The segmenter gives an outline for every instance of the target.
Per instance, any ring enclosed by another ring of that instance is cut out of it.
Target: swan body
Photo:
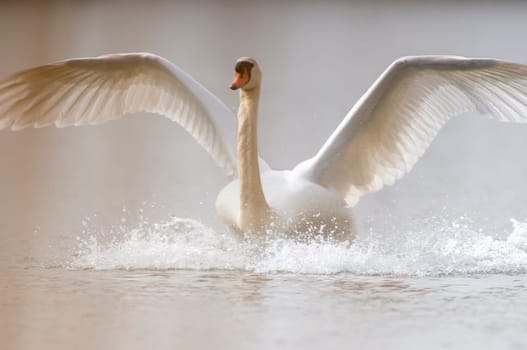
[[[260,176],[265,197],[269,205],[276,214],[271,230],[281,233],[287,233],[297,238],[319,236],[330,237],[340,240],[353,239],[354,230],[351,212],[343,198],[336,192],[309,181],[298,175],[293,171],[286,170],[282,171],[267,171]],[[240,229],[241,225],[240,218],[240,180],[236,179],[223,188],[217,197],[216,204],[217,213],[232,232],[243,238],[244,233]]]
[[[234,79],[230,87],[241,94],[237,116],[216,97],[182,70],[162,57],[146,53],[131,53],[65,60],[19,72],[0,82],[0,128],[22,129],[28,127],[90,125],[108,121],[134,112],[150,112],[160,114],[178,123],[194,137],[232,180],[220,193],[216,202],[218,214],[230,229],[241,236],[254,235],[259,236],[273,230],[298,236],[327,235],[343,239],[353,239],[353,224],[349,208],[356,204],[363,194],[380,190],[383,186],[392,184],[409,171],[428,147],[441,128],[450,118],[471,111],[509,122],[527,123],[527,65],[492,59],[477,59],[452,56],[416,56],[399,58],[387,68],[351,109],[314,157],[299,163],[293,170],[278,171],[271,169],[258,154],[257,125],[261,77],[260,68],[254,59],[244,56],[236,62]]]

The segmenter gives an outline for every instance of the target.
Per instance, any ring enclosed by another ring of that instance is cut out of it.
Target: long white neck
[[[240,90],[240,104],[238,112],[238,133],[237,138],[238,166],[240,182],[240,222],[242,230],[252,232],[260,232],[264,229],[270,218],[270,209],[265,199],[262,187],[259,168],[257,144],[257,114],[259,97],[260,91],[258,87],[248,91]]]

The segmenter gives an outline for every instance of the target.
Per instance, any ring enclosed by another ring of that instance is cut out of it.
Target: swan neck
[[[256,122],[258,111],[259,98],[260,92],[260,88],[256,88],[249,90],[240,90],[240,103],[238,112],[237,116],[240,127],[241,122],[248,120],[253,120],[254,125],[256,128]]]
[[[238,156],[238,164],[240,183],[240,225],[243,230],[251,232],[262,231],[269,217],[269,207],[265,199],[262,187],[258,160],[257,139],[257,114],[259,98],[259,87],[248,91],[240,90],[240,104],[238,114],[238,142],[237,146]]]

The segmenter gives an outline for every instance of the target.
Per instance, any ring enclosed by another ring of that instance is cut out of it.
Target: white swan
[[[448,119],[468,111],[478,111],[504,121],[527,122],[527,66],[493,59],[472,59],[448,56],[425,56],[401,58],[392,63],[354,106],[315,156],[302,162],[291,171],[273,171],[258,157],[256,124],[261,75],[258,64],[252,58],[242,58],[237,61],[232,89],[240,89],[240,107],[238,113],[237,154],[235,116],[223,103],[183,71],[163,58],[149,53],[108,55],[94,58],[72,59],[23,71],[0,82],[0,128],[22,129],[29,126],[40,127],[53,124],[59,127],[71,125],[97,124],[134,112],[152,112],[161,114],[179,123],[205,148],[228,175],[239,174],[239,178],[227,185],[217,197],[217,212],[232,231],[239,233],[260,233],[274,226],[281,231],[312,234],[329,234],[352,239],[353,225],[348,207],[354,205],[363,193],[380,190],[385,184],[392,184],[410,170]]]

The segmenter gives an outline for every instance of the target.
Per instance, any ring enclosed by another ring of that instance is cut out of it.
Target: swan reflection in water
[[[527,65],[492,59],[473,59],[451,56],[417,56],[398,59],[389,66],[351,109],[336,129],[313,157],[301,162],[292,170],[273,170],[257,154],[257,116],[262,72],[257,62],[250,57],[241,57],[235,64],[235,76],[230,88],[239,91],[240,103],[237,116],[216,97],[181,69],[163,58],[149,53],[129,53],[67,60],[22,71],[0,82],[0,128],[22,129],[28,127],[87,125],[102,123],[135,112],[157,113],[177,122],[201,144],[228,176],[236,178],[218,194],[216,205],[219,216],[232,232],[239,236],[258,237],[270,231],[286,232],[298,238],[319,235],[332,237],[341,240],[353,240],[354,230],[349,207],[355,205],[363,194],[379,190],[385,185],[392,184],[411,169],[442,127],[451,117],[471,111],[490,116],[502,121],[527,122]]]

